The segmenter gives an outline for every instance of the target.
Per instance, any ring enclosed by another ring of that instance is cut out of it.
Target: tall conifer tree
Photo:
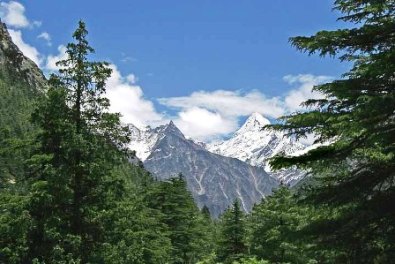
[[[77,29],[73,35],[75,42],[67,45],[67,58],[59,62],[60,74],[51,76],[51,86],[46,99],[42,102],[33,115],[33,120],[42,129],[37,139],[38,146],[37,150],[30,160],[33,173],[31,179],[32,183],[30,212],[33,218],[34,223],[30,236],[30,251],[29,258],[50,263],[66,261],[88,262],[92,255],[103,240],[103,226],[100,220],[101,211],[112,207],[108,194],[114,184],[111,171],[122,159],[120,151],[128,140],[127,129],[120,125],[119,114],[108,113],[109,101],[104,96],[106,79],[111,75],[111,70],[105,62],[91,62],[88,57],[95,51],[89,45],[86,38],[87,32],[84,22],[80,21]]]
[[[248,217],[248,244],[250,254],[259,258],[267,260],[273,263],[308,263],[307,258],[304,258],[305,253],[297,240],[298,240],[298,229],[307,218],[306,211],[298,207],[295,198],[287,187],[283,186],[276,190],[271,196],[264,198],[262,202],[254,207],[252,212]]]
[[[221,218],[221,232],[220,237],[218,243],[218,260],[225,263],[231,263],[242,258],[246,252],[246,234],[244,214],[240,207],[240,204],[238,200],[236,200],[229,209],[225,211]]]
[[[328,205],[332,208],[331,214],[317,223],[315,238],[324,247],[333,247],[338,250],[337,261],[351,263],[372,263],[376,261],[384,261],[378,263],[387,263],[394,259],[395,246],[395,187],[394,183],[395,175],[395,2],[391,0],[335,0],[335,9],[344,14],[339,20],[354,24],[352,28],[329,31],[321,31],[310,37],[291,37],[291,42],[297,49],[312,54],[317,53],[321,56],[339,57],[341,61],[353,63],[353,68],[340,79],[314,87],[315,91],[321,92],[325,98],[318,100],[308,100],[305,105],[312,108],[308,111],[284,117],[284,123],[272,127],[276,129],[285,130],[299,137],[314,133],[317,137],[317,142],[331,142],[331,144],[314,149],[299,157],[278,157],[271,164],[278,168],[293,165],[308,169],[317,176],[318,182],[307,195],[307,199],[323,206]]]
[[[161,212],[160,220],[168,227],[168,235],[171,241],[172,246],[171,263],[196,263],[206,252],[202,252],[206,247],[207,241],[204,241],[208,238],[202,225],[203,218],[190,193],[187,188],[186,180],[180,175],[163,182],[158,182],[147,196],[147,202],[148,206]]]

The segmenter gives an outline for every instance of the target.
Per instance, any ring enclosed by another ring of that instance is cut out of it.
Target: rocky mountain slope
[[[185,177],[189,188],[196,201],[199,206],[207,205],[213,216],[217,216],[231,204],[236,198],[240,200],[242,206],[245,211],[250,211],[253,205],[258,202],[265,196],[271,193],[272,189],[278,186],[279,182],[268,174],[261,168],[252,166],[240,160],[215,154],[208,151],[200,145],[191,140],[186,139],[180,130],[172,122],[167,125],[152,129],[148,128],[141,130],[135,127],[133,133],[136,137],[136,143],[132,143],[130,147],[137,150],[137,154],[142,158],[145,168],[152,172],[154,176],[161,180],[175,176],[180,173]],[[148,142],[148,144],[142,148],[142,142]],[[156,139],[156,143],[152,145],[153,140]],[[151,153],[147,157],[147,151]]]
[[[36,64],[31,60],[25,56],[23,54],[18,47],[14,44],[5,24],[0,21],[0,69],[2,76],[7,75],[6,77],[19,77],[15,81],[19,83],[23,82],[33,90],[38,91],[42,91],[47,87],[47,82],[42,72]]]
[[[16,133],[20,135],[30,129],[29,120],[35,99],[41,96],[46,88],[47,82],[41,71],[35,63],[28,58],[24,56],[17,46],[13,42],[5,24],[0,22],[0,110],[0,129],[8,129],[11,134]]]
[[[45,94],[43,93],[47,86],[47,82],[41,71],[35,63],[25,56],[13,42],[5,24],[0,22],[0,145],[5,149],[16,140],[23,141],[31,137],[36,132],[36,128],[29,121],[36,100]],[[17,149],[11,152],[5,151],[0,151],[0,176],[1,174],[0,185],[2,180],[7,181],[13,181],[23,174],[24,166],[23,162],[28,152],[25,147],[25,150]]]
[[[244,124],[231,138],[227,140],[206,145],[206,148],[211,152],[225,156],[236,158],[253,166],[262,167],[269,173],[280,181],[292,185],[302,178],[304,174],[298,170],[290,169],[273,172],[268,164],[268,159],[278,154],[283,153],[290,155],[306,148],[307,147],[290,137],[286,137],[283,132],[263,130],[263,126],[270,124],[270,121],[258,113],[253,113],[246,121]]]

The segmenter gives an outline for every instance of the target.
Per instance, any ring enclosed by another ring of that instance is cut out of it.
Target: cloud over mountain
[[[284,86],[288,87],[288,92],[274,96],[268,96],[264,91],[255,89],[251,90],[227,90],[221,89],[209,91],[203,90],[195,91],[188,95],[159,98],[145,98],[144,90],[138,82],[138,78],[133,74],[122,74],[118,66],[114,63],[110,65],[114,72],[108,82],[108,97],[111,102],[111,110],[122,114],[122,122],[132,123],[140,127],[148,125],[156,126],[168,122],[171,118],[185,135],[203,141],[211,141],[225,136],[235,131],[243,119],[255,112],[259,113],[271,119],[297,111],[303,111],[301,103],[310,98],[319,98],[323,95],[311,90],[315,85],[331,81],[332,77],[321,75],[305,74],[289,75],[283,76]],[[12,27],[8,30],[13,40],[26,56],[30,58],[46,72],[53,72],[59,70],[55,63],[66,58],[66,49],[65,45],[59,45],[56,54],[40,52],[37,48],[24,41],[23,34],[24,30],[30,30],[41,23],[27,18],[25,14],[25,7],[16,1],[0,2],[0,14],[4,23]],[[45,31],[41,31],[39,38],[51,43],[51,36]]]

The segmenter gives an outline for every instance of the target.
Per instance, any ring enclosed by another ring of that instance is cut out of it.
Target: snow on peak
[[[128,125],[131,132],[131,141],[129,144],[129,149],[134,150],[136,153],[137,159],[138,157],[141,161],[145,161],[151,153],[151,151],[158,139],[158,134],[154,132],[154,130],[149,127],[141,128],[132,125]]]
[[[255,112],[251,114],[249,118],[248,118],[246,123],[248,122],[252,122],[257,123],[262,126],[269,125],[270,123],[270,121],[264,117],[259,113],[257,112]]]
[[[184,139],[184,135],[182,133],[174,123],[172,120],[168,124],[156,127],[157,128],[152,128],[148,126],[143,128],[139,128],[133,125],[128,125],[131,132],[131,141],[129,145],[129,149],[136,151],[136,155],[141,161],[145,161],[151,153],[153,148],[158,140],[162,138],[167,135],[175,135]]]
[[[267,172],[271,171],[270,166],[268,166],[268,159],[280,153],[290,154],[294,152],[299,151],[305,147],[302,144],[289,137],[284,136],[284,132],[263,129],[263,127],[270,124],[270,121],[258,113],[253,113],[246,121],[242,127],[229,139],[224,141],[210,144],[207,145],[207,149],[212,152],[218,154],[239,159],[248,163],[253,166],[264,167]],[[281,179],[286,178],[285,181],[292,179],[286,175],[291,175],[287,170],[275,176]],[[297,177],[301,174],[296,172],[294,174],[299,174],[296,176],[291,177]]]
[[[270,121],[264,117],[260,114],[256,112],[249,116],[243,125],[236,133],[237,134],[246,133],[244,132],[251,131],[261,131],[263,127],[270,124]]]

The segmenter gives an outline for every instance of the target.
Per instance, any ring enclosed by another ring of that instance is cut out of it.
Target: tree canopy
[[[314,90],[322,94],[324,98],[307,100],[304,104],[310,110],[283,117],[283,123],[272,127],[292,134],[299,138],[312,134],[316,136],[316,143],[328,143],[297,157],[275,157],[271,164],[276,168],[280,168],[295,165],[310,172],[316,180],[314,186],[304,194],[306,201],[324,206],[329,205],[333,211],[330,219],[321,219],[321,233],[316,235],[321,242],[331,244],[344,249],[345,258],[354,263],[372,263],[375,259],[392,258],[394,250],[394,209],[395,191],[394,187],[395,167],[395,2],[386,0],[357,1],[353,0],[336,0],[334,8],[344,14],[339,20],[352,23],[355,27],[330,31],[321,31],[310,37],[291,37],[291,44],[298,49],[311,55],[316,53],[322,56],[332,56],[353,64],[351,70],[343,75],[341,79],[314,87]]]

